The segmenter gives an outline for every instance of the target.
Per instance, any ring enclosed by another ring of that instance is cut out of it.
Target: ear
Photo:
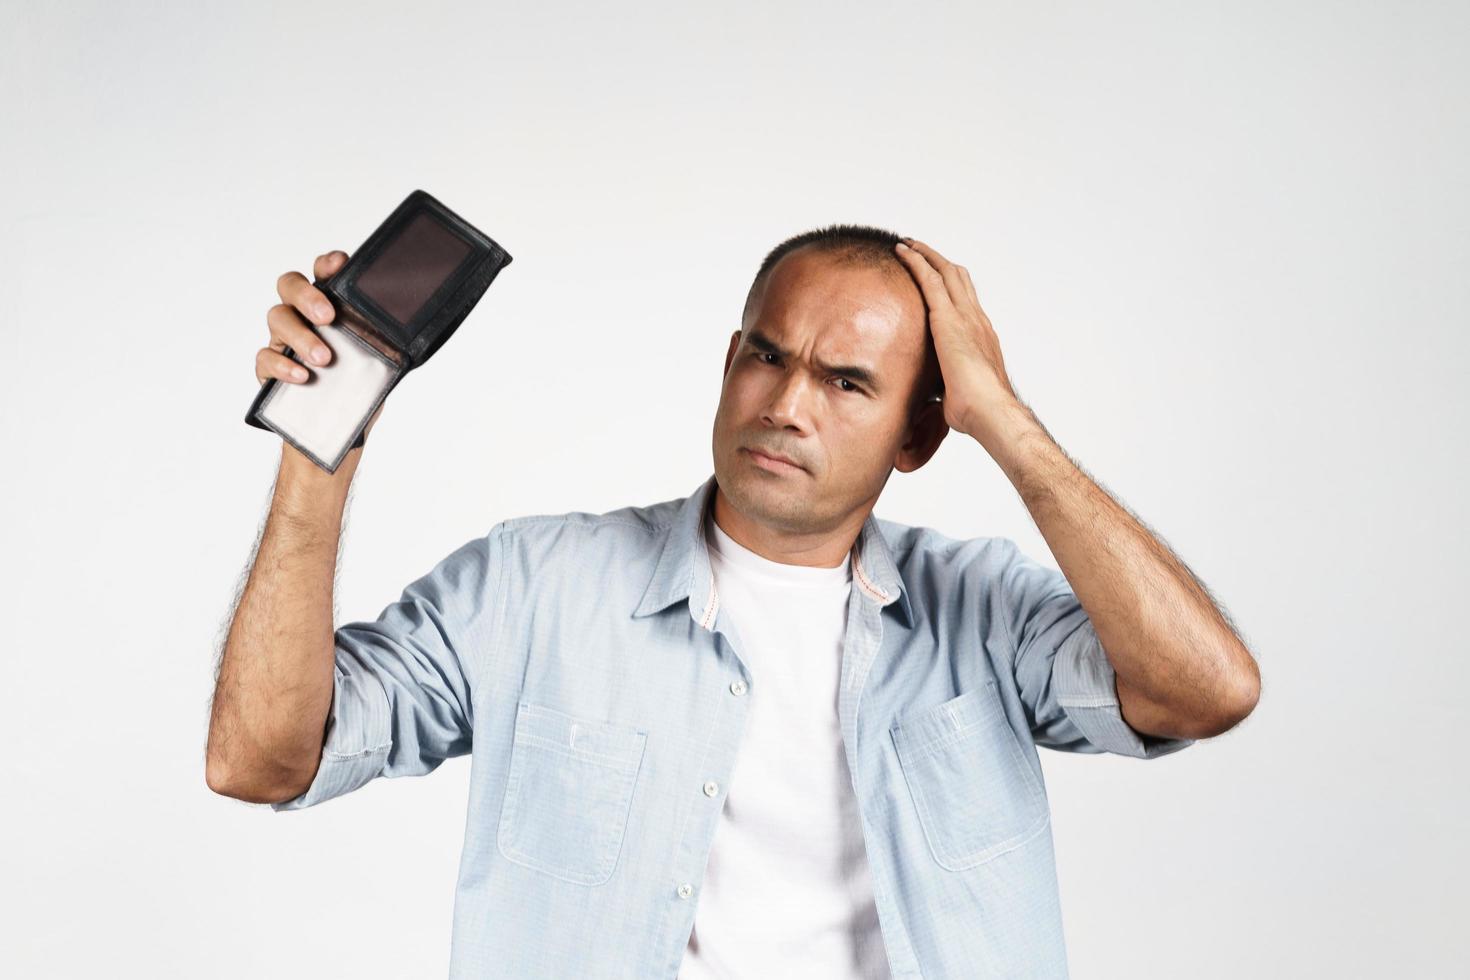
[[[910,472],[923,466],[934,454],[951,429],[944,419],[944,405],[940,402],[925,402],[914,414],[910,422],[906,440],[901,446],[895,459],[894,468],[901,472]]]
[[[722,377],[728,373],[742,335],[742,331],[738,329],[732,334],[725,358],[724,366]]]

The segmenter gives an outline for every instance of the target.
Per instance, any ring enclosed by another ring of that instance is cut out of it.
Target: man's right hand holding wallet
[[[222,654],[206,750],[206,780],[214,791],[255,803],[279,801],[300,793],[310,782],[319,763],[333,691],[333,580],[348,492],[362,449],[351,449],[333,474],[327,472],[285,439],[268,518]],[[282,302],[267,310],[270,342],[256,353],[256,380],[262,385],[269,378],[297,385],[309,379],[308,370],[283,352],[288,346],[310,365],[329,365],[332,354],[312,326],[330,324],[337,316],[329,298],[300,272],[292,270],[278,277],[277,290]],[[319,282],[336,273],[347,260],[347,253],[335,249],[315,259],[314,273]],[[381,404],[364,431],[370,430]]]
[[[254,427],[273,431],[330,475],[365,438],[387,396],[406,375],[426,363],[458,328],[512,257],[497,243],[424,190],[416,189],[403,199],[351,255],[336,249],[317,258],[313,281],[294,271],[282,275],[277,285],[282,301],[267,315],[273,342],[257,355],[257,379],[262,383],[243,420]],[[324,360],[313,361],[319,346],[329,348]]]
[[[268,519],[222,655],[206,751],[206,779],[214,791],[259,804],[289,798],[309,785],[320,758],[333,687],[333,579],[348,491],[362,448],[352,448],[334,473],[328,473],[285,439]],[[279,277],[275,286],[282,302],[268,309],[269,344],[256,352],[255,371],[258,384],[272,377],[283,383],[300,384],[310,379],[309,370],[283,352],[288,346],[310,365],[330,365],[332,353],[313,327],[332,323],[337,314],[329,298],[302,273],[292,269]],[[318,282],[327,279],[345,265],[347,253],[335,249],[316,258],[313,270]],[[381,409],[381,404],[364,430],[366,436]]]
[[[261,388],[244,421],[282,434],[282,455],[267,519],[230,624],[217,675],[206,750],[206,782],[214,792],[252,802],[281,802],[302,794],[312,784],[322,756],[335,692],[334,575],[348,494],[362,448],[346,441],[360,424],[365,439],[393,387],[410,370],[420,366],[451,336],[510,257],[499,245],[422,190],[414,190],[352,255],[336,249],[316,257],[313,281],[294,269],[277,278],[279,302],[267,311],[270,342],[257,352],[255,374]]]

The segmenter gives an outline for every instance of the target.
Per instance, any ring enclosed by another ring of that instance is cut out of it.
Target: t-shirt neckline
[[[774,561],[756,553],[737,542],[720,527],[711,513],[707,518],[707,541],[711,550],[723,562],[737,568],[791,585],[816,587],[851,583],[851,552],[845,555],[842,563],[832,567],[798,565]]]

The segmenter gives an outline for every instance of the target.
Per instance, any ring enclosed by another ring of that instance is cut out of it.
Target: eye
[[[862,393],[863,389],[848,379],[839,377],[837,380],[848,387],[839,389],[847,393]],[[754,351],[751,356],[758,358],[770,357],[777,358],[780,356],[767,351]],[[765,365],[772,362],[762,361]]]

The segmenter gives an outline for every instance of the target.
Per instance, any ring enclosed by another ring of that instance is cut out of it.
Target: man
[[[966,271],[924,243],[865,226],[836,225],[795,236],[766,256],[727,350],[712,443],[714,471],[691,495],[646,506],[507,519],[450,554],[373,620],[331,629],[331,590],[343,504],[362,447],[329,476],[285,444],[270,516],[223,654],[209,736],[207,782],[215,792],[285,810],[309,807],[383,777],[419,775],[472,750],[468,824],[457,889],[450,974],[457,977],[1065,977],[1067,972],[1047,800],[1037,748],[1155,758],[1230,729],[1255,707],[1260,673],[1226,616],[1180,560],[1074,465],[1011,387],[995,334]],[[892,471],[918,470],[952,429],[980,443],[1018,490],[1062,569],[1042,567],[1005,538],[958,540],[870,513]],[[311,325],[332,317],[322,295],[296,272],[283,275],[256,377],[292,380],[282,346],[311,351]],[[317,259],[316,276],[330,276],[346,258],[338,251]]]

